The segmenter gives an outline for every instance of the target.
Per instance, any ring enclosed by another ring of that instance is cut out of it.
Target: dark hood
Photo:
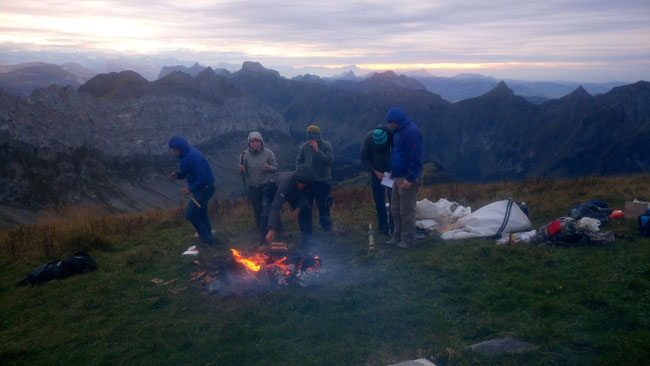
[[[180,154],[177,158],[182,158],[190,151],[191,147],[187,141],[182,137],[178,136],[174,136],[169,140],[169,144],[168,144],[170,148],[175,148],[179,150]]]

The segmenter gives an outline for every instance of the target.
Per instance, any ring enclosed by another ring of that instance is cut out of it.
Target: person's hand
[[[273,240],[275,236],[275,230],[269,230],[266,235],[265,238],[265,240],[269,243],[271,243]]]
[[[245,168],[244,165],[240,164],[237,166],[239,167],[239,171],[242,172],[243,172]]]
[[[405,190],[409,190],[412,186],[412,183],[405,179],[400,185],[400,188]]]
[[[270,170],[271,169],[270,165],[266,164],[263,165],[263,170],[266,171]]]
[[[309,144],[312,148],[315,151],[313,152],[318,152],[318,141],[316,140],[309,140]]]
[[[169,180],[173,180],[177,179],[177,175],[176,172],[173,172],[169,174],[168,175]]]
[[[374,172],[374,173],[378,180],[383,180],[384,176],[384,174],[375,169]]]
[[[183,194],[188,195],[191,193],[189,189],[187,188],[181,188],[180,190]]]
[[[298,217],[300,212],[300,208],[296,208],[296,209],[292,211],[290,215],[290,219],[291,221],[295,221]]]

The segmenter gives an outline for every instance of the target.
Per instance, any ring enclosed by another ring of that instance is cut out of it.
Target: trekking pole
[[[248,191],[247,187],[246,178],[245,176],[247,171],[247,162],[245,162],[244,157],[244,155],[245,151],[241,153],[240,158],[240,163],[243,167],[244,165],[244,170],[240,172],[241,176],[242,176],[242,180],[246,197],[248,197]]]

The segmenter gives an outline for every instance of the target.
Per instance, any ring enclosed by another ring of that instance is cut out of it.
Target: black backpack
[[[639,234],[646,237],[650,237],[650,208],[646,210],[644,214],[638,217]]]
[[[83,274],[97,269],[97,265],[95,261],[88,253],[82,252],[76,252],[73,256],[57,262],[53,261],[48,262],[40,266],[29,273],[28,277],[19,282],[17,286],[24,286],[30,284],[45,283],[56,279],[60,279],[72,276],[78,274]]]

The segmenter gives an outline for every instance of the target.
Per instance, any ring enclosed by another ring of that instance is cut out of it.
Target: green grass
[[[439,365],[644,365],[650,355],[650,239],[637,237],[633,220],[615,221],[607,228],[632,239],[620,239],[612,246],[557,248],[533,245],[498,246],[490,239],[445,242],[432,236],[420,242],[418,246],[402,252],[379,244],[374,252],[367,252],[366,227],[375,220],[368,190],[337,190],[333,233],[316,233],[325,267],[331,270],[316,284],[306,288],[292,287],[262,294],[226,298],[205,294],[205,288],[190,280],[192,274],[229,256],[227,247],[251,248],[255,237],[251,215],[241,200],[222,204],[213,217],[218,233],[228,242],[220,248],[202,250],[198,258],[181,257],[180,253],[193,243],[191,226],[177,218],[154,225],[143,221],[139,230],[130,227],[128,236],[117,232],[75,235],[53,247],[60,256],[85,239],[99,266],[98,271],[34,287],[18,288],[14,285],[32,269],[53,257],[34,255],[8,260],[9,241],[16,236],[5,236],[0,271],[0,362],[4,365],[120,364],[163,365],[384,365],[424,356]],[[432,200],[453,195],[475,208],[506,195],[528,202],[534,228],[564,213],[577,202],[599,198],[617,207],[630,198],[649,199],[647,176],[624,178],[594,178],[584,181],[543,181],[478,185],[457,183],[423,188],[421,196]],[[468,350],[470,344],[510,335],[535,344],[538,348],[527,353],[488,356]],[[153,277],[176,281],[163,286],[150,282]],[[286,227],[295,234],[298,230],[294,222]]]

